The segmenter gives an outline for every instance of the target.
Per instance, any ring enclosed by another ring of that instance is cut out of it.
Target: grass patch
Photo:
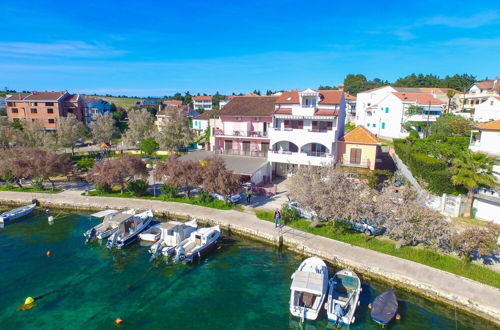
[[[127,112],[130,108],[135,106],[136,102],[140,100],[139,98],[134,98],[116,97],[98,96],[101,98],[106,101],[110,103],[114,103],[117,107],[123,107]]]
[[[232,210],[243,211],[243,207],[241,205],[228,203],[222,200],[214,199],[208,202],[202,201],[197,197],[188,198],[184,196],[180,197],[170,198],[163,195],[154,196],[150,195],[138,197],[134,196],[131,192],[125,190],[122,194],[120,191],[114,191],[110,193],[105,193],[94,190],[88,192],[88,196],[112,197],[127,198],[133,198],[153,200],[183,203],[192,205],[196,205],[206,207],[223,210]],[[81,194],[85,196],[85,193]]]
[[[0,185],[0,191],[8,191],[23,192],[42,193],[58,193],[62,191],[61,189],[53,189],[55,190],[49,189],[39,189],[32,187],[27,187],[19,188],[21,187],[12,186]]]
[[[351,231],[336,231],[331,223],[320,223],[314,228],[310,227],[310,221],[305,219],[287,223],[288,226],[313,234],[333,239],[350,244],[412,261],[455,274],[464,277],[498,288],[500,288],[500,278],[499,273],[486,267],[472,263],[464,264],[463,261],[453,256],[443,254],[429,248],[424,248],[404,246],[396,250],[395,242],[379,237],[372,237],[359,233]],[[273,212],[258,210],[255,213],[258,218],[268,221],[273,221]]]

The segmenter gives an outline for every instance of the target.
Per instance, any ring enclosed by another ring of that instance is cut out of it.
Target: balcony
[[[253,138],[267,138],[268,136],[267,132],[257,131],[239,131],[235,130],[231,131],[226,130],[226,131],[218,129],[219,130],[215,130],[215,136],[220,137],[232,137]]]
[[[268,161],[272,162],[281,163],[319,166],[334,162],[336,158],[332,155],[327,153],[315,152],[298,152],[284,151],[281,150],[269,152],[268,157]]]
[[[310,143],[318,143],[322,144],[326,146],[330,146],[336,142],[336,129],[330,130],[316,128],[312,129],[311,128],[299,129],[285,128],[287,129],[273,128],[269,128],[269,137],[271,141],[271,144],[281,141],[288,141],[300,146]]]
[[[358,160],[344,159],[343,158],[339,160],[339,164],[342,166],[352,167],[361,168],[367,168],[369,169],[372,164],[371,163],[369,159],[359,160]]]
[[[215,150],[215,154],[232,155],[240,156],[255,157],[260,157],[264,158],[268,155],[267,151],[255,151],[235,150],[232,149],[228,150]]]
[[[428,122],[426,121],[433,122],[435,121],[442,116],[442,114],[437,115],[433,114],[429,115],[425,114],[417,114],[413,115],[410,115],[405,117],[405,121],[408,122]]]

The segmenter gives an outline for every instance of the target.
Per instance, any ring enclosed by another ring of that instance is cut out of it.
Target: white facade
[[[209,127],[209,120],[207,119],[196,119],[196,117],[192,119],[192,128],[195,130],[203,132]]]
[[[336,162],[337,148],[337,142],[344,132],[344,123],[346,114],[344,97],[342,95],[340,104],[321,104],[320,94],[316,91],[310,89],[299,92],[299,102],[295,104],[285,104],[288,113],[279,110],[281,105],[276,106],[277,110],[273,116],[273,124],[269,131],[270,144],[271,150],[267,155],[272,169],[277,175],[282,175],[293,166],[302,165],[310,165],[319,166]]]
[[[91,123],[90,122],[94,121],[97,115],[103,115],[103,114],[111,111],[111,104],[106,101],[101,99],[95,98],[84,98],[85,102],[85,120],[87,125]]]
[[[471,139],[471,142],[468,148],[475,152],[482,152],[495,157],[500,157],[500,130],[480,130],[478,135],[475,136],[475,139]]]
[[[482,122],[487,122],[493,120],[500,120],[500,96],[489,96],[485,101],[480,104],[475,106],[475,109],[473,117],[475,121]]]
[[[203,109],[204,111],[208,111],[212,110],[212,99],[197,99],[197,97],[195,97],[194,96],[193,101],[194,110]]]

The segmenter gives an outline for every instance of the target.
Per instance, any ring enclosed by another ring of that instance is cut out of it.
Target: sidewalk
[[[179,203],[126,198],[80,196],[81,191],[65,191],[58,194],[27,193],[0,191],[0,203],[15,203],[26,204],[34,198],[38,199],[42,206],[58,206],[74,208],[104,209],[108,208],[121,209],[127,208],[146,209],[152,209],[156,214],[169,213],[181,216],[197,218],[213,224],[218,224],[235,232],[277,244],[280,240],[280,234],[283,244],[292,250],[301,253],[315,255],[338,264],[350,267],[363,274],[384,280],[431,298],[439,300],[452,305],[467,312],[475,314],[500,324],[500,290],[456,275],[413,262],[330,239],[303,232],[286,226],[281,229],[275,229],[273,223],[260,220],[253,214],[249,212],[240,212],[232,210],[220,210]]]

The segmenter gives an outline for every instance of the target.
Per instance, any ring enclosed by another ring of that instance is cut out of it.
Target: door
[[[269,143],[267,142],[262,142],[261,145],[261,151],[265,153],[267,153],[269,149]]]
[[[250,151],[250,141],[243,141],[242,145],[243,151]]]
[[[232,142],[234,141],[230,140],[225,140],[224,143],[224,149],[227,150],[232,150]]]
[[[359,148],[351,148],[350,151],[350,163],[353,164],[361,164],[361,154],[362,150]]]

